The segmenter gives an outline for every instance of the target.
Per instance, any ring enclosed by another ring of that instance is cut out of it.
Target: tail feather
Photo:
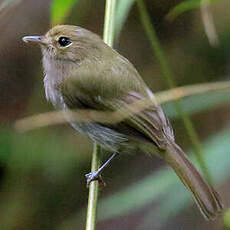
[[[168,164],[172,167],[181,180],[185,186],[192,194],[195,201],[201,212],[206,219],[214,219],[223,208],[222,203],[218,194],[213,188],[213,187],[206,182],[201,176],[185,155],[182,149],[175,143],[171,142],[168,146],[164,158]]]

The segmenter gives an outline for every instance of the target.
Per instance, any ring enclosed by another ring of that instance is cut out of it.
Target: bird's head
[[[63,61],[78,62],[84,59],[89,56],[94,57],[100,56],[101,51],[105,45],[99,36],[87,30],[77,26],[67,25],[58,25],[49,30],[45,35],[39,36],[27,36],[23,37],[23,41],[41,45],[43,55],[48,61],[49,59]]]

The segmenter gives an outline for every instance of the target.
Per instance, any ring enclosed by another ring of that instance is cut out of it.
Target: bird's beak
[[[22,38],[23,41],[27,43],[30,42],[37,44],[46,45],[47,45],[47,41],[44,36],[26,36]]]

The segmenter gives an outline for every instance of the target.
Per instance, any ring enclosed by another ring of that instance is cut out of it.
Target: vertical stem
[[[98,181],[92,181],[89,186],[89,195],[88,200],[87,215],[86,226],[86,230],[95,230],[97,211],[98,190],[98,185],[99,187]],[[114,21],[115,15],[116,1],[118,0],[106,0],[105,14],[104,25],[103,41],[112,47],[114,38]],[[98,144],[94,143],[94,148],[92,156],[92,160],[91,169],[92,172],[98,170],[100,166],[100,159],[99,155],[101,151],[101,150]]]
[[[97,206],[98,194],[98,181],[92,181],[89,186],[89,195],[88,200],[87,215],[86,226],[86,230],[93,230],[95,229],[96,221]],[[100,155],[99,157],[100,151],[100,146],[95,143],[94,144],[94,148],[92,156],[91,170],[92,172],[98,170],[98,169],[100,166]]]
[[[223,225],[223,230],[230,230],[230,209],[228,208],[225,212],[223,216],[223,223],[224,227]]]
[[[114,29],[115,15],[116,1],[118,0],[107,0],[106,3],[105,10],[104,27],[103,39],[106,44],[112,47],[113,46],[114,36]]]
[[[219,45],[219,40],[214,23],[214,21],[212,13],[210,9],[210,0],[201,0],[200,5],[201,15],[204,27],[205,32],[211,46],[215,46]]]
[[[137,4],[139,9],[141,20],[144,27],[146,33],[151,43],[151,47],[156,57],[160,64],[163,73],[170,88],[172,88],[176,87],[176,83],[174,80],[173,74],[168,64],[159,40],[157,36],[154,28],[152,24],[145,5],[143,1],[144,0],[137,0]],[[178,113],[181,117],[183,121],[188,134],[190,138],[195,151],[195,155],[200,166],[205,176],[210,183],[211,178],[202,155],[202,148],[198,136],[192,123],[189,116],[183,112],[183,110],[178,101],[174,103],[176,109]]]

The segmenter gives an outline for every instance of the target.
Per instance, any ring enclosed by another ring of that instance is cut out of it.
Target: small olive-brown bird
[[[129,117],[117,124],[99,123],[92,122],[70,123],[74,128],[82,133],[87,134],[91,139],[99,144],[109,151],[113,153],[111,157],[98,171],[88,174],[88,183],[98,177],[102,170],[118,153],[137,152],[141,152],[151,154],[156,154],[165,160],[173,169],[186,187],[191,193],[202,214],[207,219],[212,219],[222,210],[222,204],[217,193],[201,176],[185,155],[183,151],[175,142],[172,128],[168,120],[164,114],[160,106],[156,105],[154,95],[144,82],[135,68],[129,61],[103,42],[99,36],[87,30],[77,26],[67,25],[58,25],[49,30],[44,36],[25,36],[22,41],[36,43],[41,45],[43,56],[43,64],[45,75],[44,82],[45,92],[47,100],[51,101],[56,109],[66,111],[74,109],[88,109],[100,111],[114,111],[124,105],[128,105],[137,101],[146,99],[154,101],[153,105]]]

